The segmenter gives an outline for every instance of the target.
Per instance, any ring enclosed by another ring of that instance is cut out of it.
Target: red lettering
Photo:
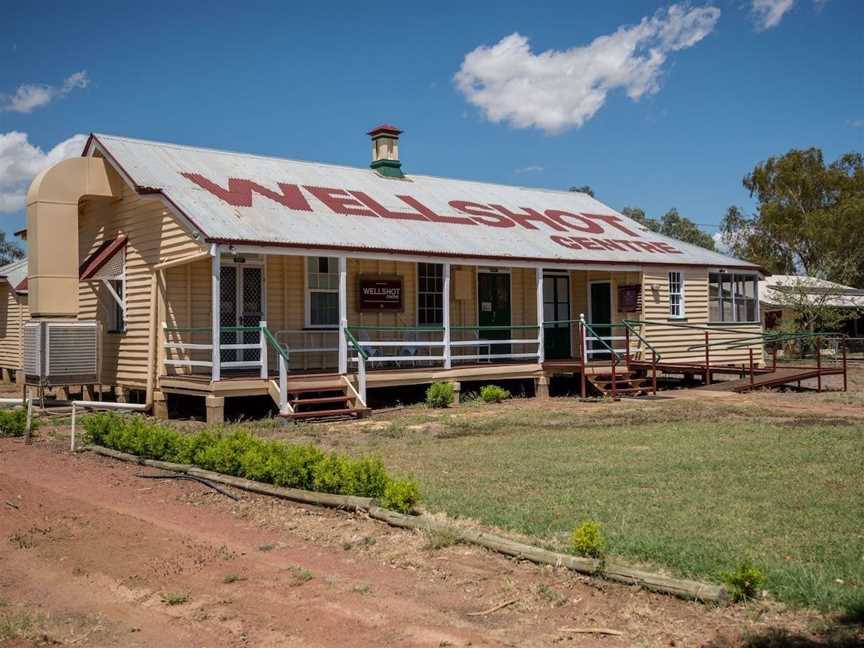
[[[620,218],[614,215],[592,214],[582,214],[586,217],[601,220],[623,232],[631,236],[640,237],[641,239],[641,235],[629,229],[622,224]]]
[[[551,240],[565,247],[572,249],[581,249],[581,246],[577,243],[570,237],[566,237],[558,235],[551,235]]]
[[[601,233],[604,231],[603,227],[585,217],[584,215],[558,210],[546,210],[545,215],[552,220],[569,229],[587,233]],[[575,219],[578,223],[568,222],[568,219]]]
[[[593,250],[603,250],[604,248],[595,241],[597,240],[583,237],[572,237],[572,240],[576,241],[586,249]]]
[[[661,252],[665,252],[673,254],[682,254],[682,252],[671,245],[665,242],[661,241],[655,241],[654,244]]]
[[[419,213],[405,212],[400,212],[392,211],[383,206],[363,192],[356,191],[349,192],[356,197],[361,202],[378,215],[384,218],[411,220],[418,220],[423,221],[427,220],[425,216]]]
[[[562,226],[533,209],[529,208],[520,208],[526,213],[522,214],[513,212],[498,204],[490,204],[491,207],[513,220],[527,229],[536,230],[537,228],[529,221],[535,221],[542,222],[553,229],[566,232],[567,228]]]
[[[614,241],[606,239],[593,239],[597,242],[602,245],[605,249],[617,251],[627,251],[624,247]]]
[[[317,198],[335,213],[346,215],[353,215],[375,217],[375,213],[363,208],[361,204],[347,192],[340,189],[309,186],[304,186],[304,188]]]
[[[228,189],[223,188],[200,174],[192,173],[180,173],[186,178],[212,194],[233,206],[252,207],[252,194],[257,193],[290,209],[304,211],[313,211],[297,186],[292,184],[278,183],[281,194],[247,179],[228,178]]]
[[[469,218],[457,216],[440,215],[424,205],[414,198],[406,195],[396,195],[399,199],[418,210],[424,217],[430,221],[446,223],[476,225],[476,223]]]
[[[651,242],[641,241],[634,241],[635,244],[645,250],[653,253],[657,251],[655,247]]]
[[[640,251],[639,247],[635,245],[633,241],[617,239],[616,238],[615,242],[619,243],[634,251]]]
[[[515,222],[505,216],[490,210],[487,205],[465,201],[450,201],[448,204],[455,209],[472,216],[472,220],[480,224],[496,227],[506,228],[515,226]]]

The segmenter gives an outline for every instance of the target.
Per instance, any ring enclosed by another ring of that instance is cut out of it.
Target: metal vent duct
[[[97,321],[59,320],[32,320],[25,323],[23,334],[23,365],[27,384],[47,386],[78,384],[94,384],[99,382],[99,330]]]

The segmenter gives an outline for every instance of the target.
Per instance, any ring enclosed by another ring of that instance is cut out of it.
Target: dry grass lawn
[[[279,428],[262,426],[262,432],[357,454],[376,453],[395,472],[416,476],[422,487],[425,507],[532,537],[552,547],[566,547],[569,531],[583,519],[599,520],[608,539],[609,553],[671,570],[675,573],[716,580],[748,558],[766,571],[769,594],[783,602],[827,610],[864,608],[864,443],[864,371],[853,373],[849,393],[761,393],[739,396],[700,396],[696,391],[663,400],[580,403],[572,399],[512,401],[497,405],[474,403],[441,411],[415,406],[359,422]]]

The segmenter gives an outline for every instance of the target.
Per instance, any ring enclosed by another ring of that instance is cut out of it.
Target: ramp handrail
[[[281,344],[273,333],[267,326],[262,323],[261,328],[261,332],[266,344],[273,348],[277,352],[278,372],[278,380],[279,402],[280,414],[290,414],[294,411],[288,399],[287,388],[287,376],[290,357],[288,350]],[[266,362],[263,357],[266,356],[266,348],[262,348],[262,362],[266,368]]]
[[[367,407],[367,390],[366,363],[369,358],[368,352],[363,348],[355,337],[351,332],[350,327],[344,328],[344,334],[349,344],[353,347],[357,354],[358,372],[358,390],[355,391],[363,407]]]
[[[641,333],[631,322],[630,320],[623,320],[622,323],[628,332],[636,336],[639,341],[649,350],[652,352],[653,361],[656,362],[660,360],[662,356],[656,349]],[[629,350],[629,343],[628,345],[628,352]],[[629,358],[629,352],[628,354],[628,360]]]

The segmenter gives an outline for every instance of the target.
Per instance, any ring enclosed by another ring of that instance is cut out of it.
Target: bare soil
[[[357,514],[306,507],[239,491],[237,503],[194,482],[137,478],[136,474],[159,472],[86,453],[71,456],[62,441],[49,441],[44,429],[32,447],[16,439],[0,439],[0,645],[17,647],[51,645],[147,647],[394,646],[739,646],[749,634],[766,636],[771,628],[784,627],[806,646],[828,646],[807,633],[825,622],[814,614],[785,611],[767,602],[725,607],[705,606],[503,557],[478,548],[450,544],[447,539],[394,529]],[[622,636],[572,633],[566,629],[601,627],[620,631]]]

